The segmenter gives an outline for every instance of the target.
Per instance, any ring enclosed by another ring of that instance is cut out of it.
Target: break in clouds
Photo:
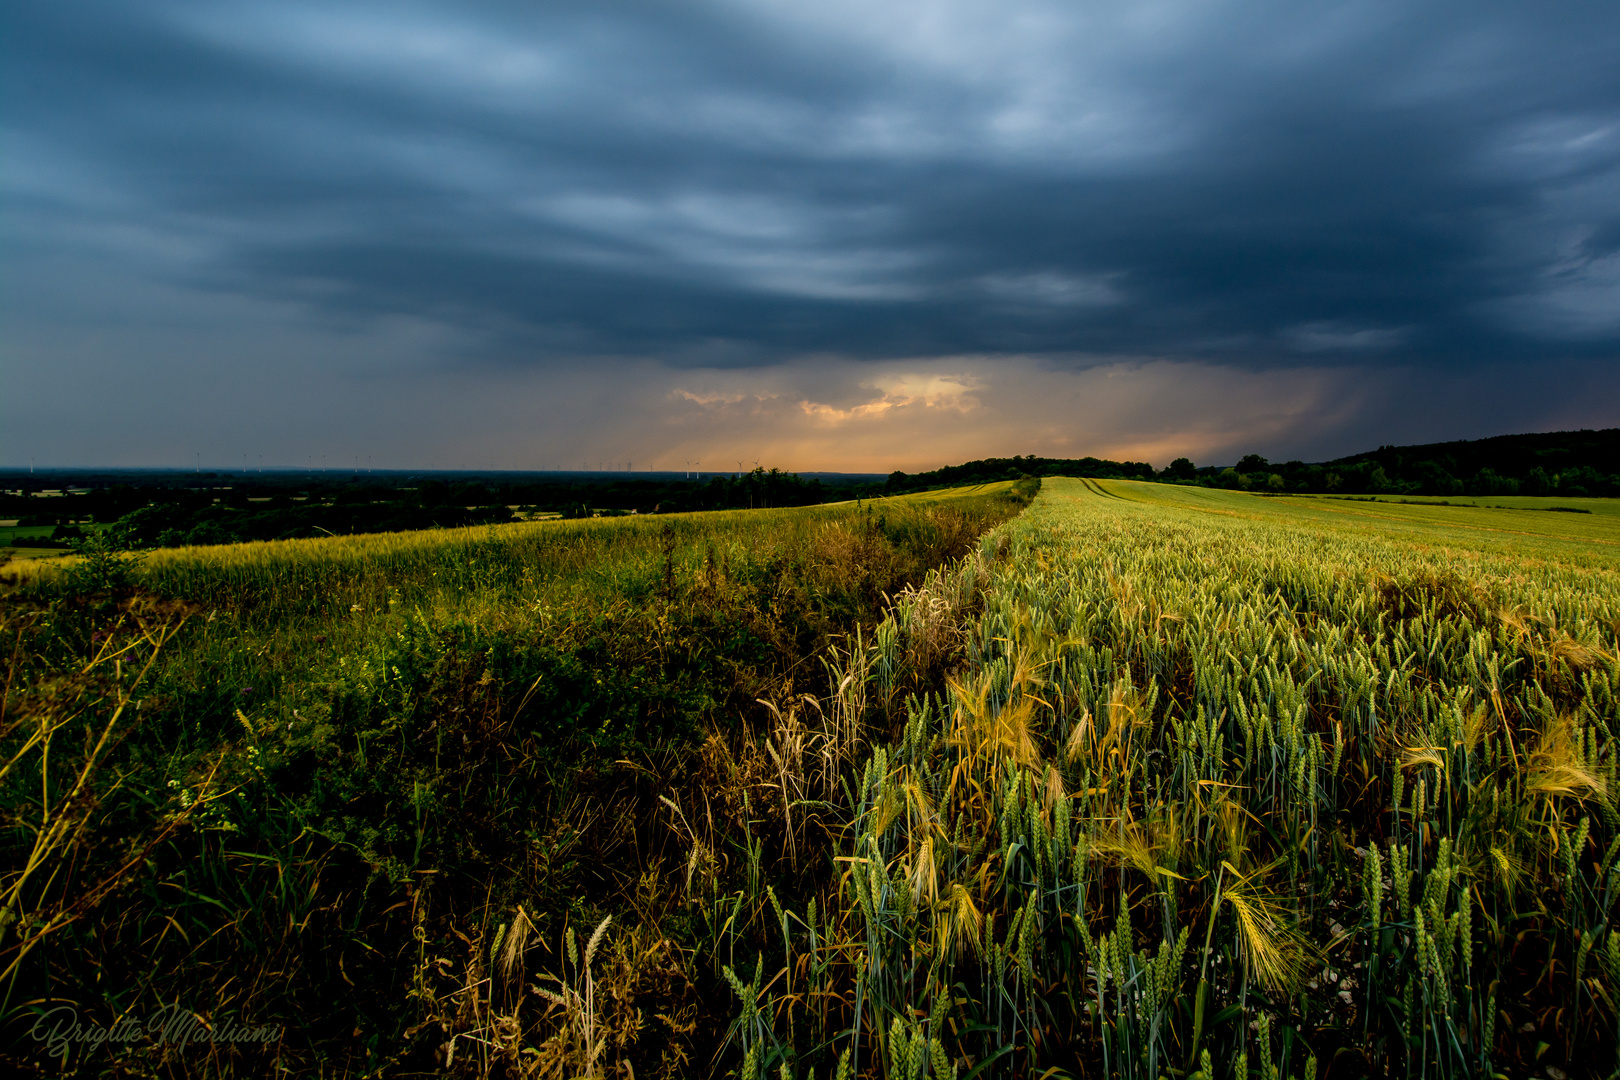
[[[675,467],[706,454],[804,467],[888,469],[1023,452],[1132,456],[1329,455],[1370,445],[1615,422],[1620,328],[1620,15],[1607,3],[818,3],[58,3],[12,4],[4,44],[4,303],[0,456],[8,463],[228,464],[247,454],[286,464],[370,454],[401,465],[537,467],[605,459]]]

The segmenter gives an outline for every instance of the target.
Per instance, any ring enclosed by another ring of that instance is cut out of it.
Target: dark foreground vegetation
[[[852,747],[767,746],[753,735],[807,709],[824,709],[859,740],[863,710],[827,693],[827,662],[861,647],[889,596],[974,548],[980,534],[1030,501],[1034,484],[970,497],[718,515],[570,522],[130,557],[101,542],[72,564],[9,576],[0,621],[8,661],[0,719],[0,985],[4,991],[4,1055],[14,1068],[49,1075],[296,1075],[559,1074],[583,1061],[568,1039],[535,1051],[534,1027],[552,997],[585,994],[591,1060],[636,1060],[641,1076],[694,1075],[736,1065],[735,1004],[720,958],[763,932],[755,911],[692,903],[699,886],[758,900],[769,876],[781,890],[829,875],[820,821]],[[223,1032],[272,1031],[275,1037],[197,1043],[91,1037],[170,1008]],[[807,753],[825,753],[816,793],[767,789]],[[706,847],[670,827],[671,802],[713,838]],[[592,935],[609,915],[629,933]],[[83,1026],[52,1042],[64,1015]]]

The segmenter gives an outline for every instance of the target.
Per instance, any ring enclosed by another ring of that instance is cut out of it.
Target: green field
[[[1285,500],[1295,505],[1313,504],[1322,511],[1375,516],[1392,522],[1407,521],[1448,526],[1464,530],[1531,536],[1565,537],[1620,545],[1620,499],[1511,497],[1445,498],[1374,496],[1347,498],[1320,496],[1291,496]]]
[[[1399,505],[1530,510],[1541,512],[1571,512],[1620,517],[1620,501],[1608,498],[1507,496],[1475,496],[1455,495],[1446,497],[1413,495],[1409,496],[1383,495],[1349,496],[1305,495],[1294,498],[1320,499],[1338,501],[1369,501]]]
[[[855,505],[577,522],[157,552],[129,569],[136,591],[88,592],[71,559],[14,570],[4,618],[14,649],[3,732],[11,842],[3,919],[11,1030],[58,1000],[103,1017],[174,1001],[212,1021],[283,1025],[273,1048],[225,1045],[183,1059],[147,1046],[70,1055],[90,1072],[362,1075],[1115,1076],[1608,1075],[1614,1070],[1620,936],[1609,931],[1620,844],[1612,732],[1620,717],[1620,517],[1605,500],[1483,499],[1478,506],[1288,497],[1121,481],[1047,480],[1031,507],[980,537],[1019,506],[1004,488]],[[17,1034],[8,1051],[24,1064],[40,1052]]]
[[[55,530],[55,526],[0,526],[0,566],[6,561],[25,560],[58,556],[63,553],[61,549],[29,546],[13,546],[13,540],[21,538],[49,538]]]
[[[1612,515],[1501,511],[1287,499],[1127,482],[1048,481],[1039,502],[1009,527],[1010,554],[989,585],[948,710],[923,717],[920,733],[890,749],[889,781],[866,788],[862,807],[881,807],[891,784],[913,785],[929,796],[930,823],[865,830],[847,850],[884,868],[862,910],[869,970],[906,971],[893,942],[950,939],[958,906],[909,905],[897,888],[930,864],[929,896],[964,886],[981,933],[979,978],[965,978],[960,956],[870,993],[910,1032],[909,1007],[956,985],[972,1020],[991,1025],[978,1059],[1012,1044],[1028,1076],[1081,1060],[1112,1074],[1151,1076],[1198,1068],[1207,1049],[1216,1075],[1329,1068],[1337,1074],[1526,1075],[1542,1065],[1607,1075],[1614,1067],[1614,987],[1620,983],[1620,939],[1607,933],[1617,843],[1612,732],[1620,683],[1620,561]],[[947,858],[928,850],[929,832],[952,840]]]

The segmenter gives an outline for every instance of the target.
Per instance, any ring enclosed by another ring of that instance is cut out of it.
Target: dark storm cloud
[[[1446,365],[1614,356],[1620,336],[1620,23],[1612,4],[847,4],[548,4],[142,3],[19,4],[6,33],[6,182],[12,268],[71,249],[191,288],[295,300],[336,322],[402,314],[477,329],[485,358],[519,361],[586,354],[647,355],[681,365],[759,364],[804,354],[886,357],[964,353],[1155,354],[1263,364],[1342,362]]]

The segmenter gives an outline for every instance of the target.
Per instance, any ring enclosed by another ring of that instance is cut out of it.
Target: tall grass
[[[227,1074],[282,1068],[365,1074],[394,1060],[490,1070],[524,1045],[507,1009],[536,1002],[527,954],[582,919],[597,924],[645,868],[637,820],[658,804],[654,775],[709,767],[700,747],[738,741],[759,697],[817,681],[830,640],[881,614],[884,595],[969,547],[983,529],[1019,507],[1004,485],[969,498],[913,499],[821,508],[562,523],[158,552],[116,570],[134,591],[89,588],[73,562],[28,568],[0,609],[11,650],[0,737],[7,874],[0,882],[5,914],[9,1052],[19,1063],[38,1061],[29,1018],[65,1002],[101,1026],[175,1003],[207,1021],[284,1024],[287,1037],[273,1047],[214,1045],[205,1059],[172,1046],[107,1046],[55,1066]],[[664,958],[658,985],[685,976],[678,945],[634,937],[597,942],[596,965],[606,979]],[[585,992],[594,1032],[626,1031],[613,999]],[[817,810],[788,803],[797,828],[814,825]],[[802,757],[803,741],[781,740],[779,752]],[[756,892],[765,864],[753,844]]]

